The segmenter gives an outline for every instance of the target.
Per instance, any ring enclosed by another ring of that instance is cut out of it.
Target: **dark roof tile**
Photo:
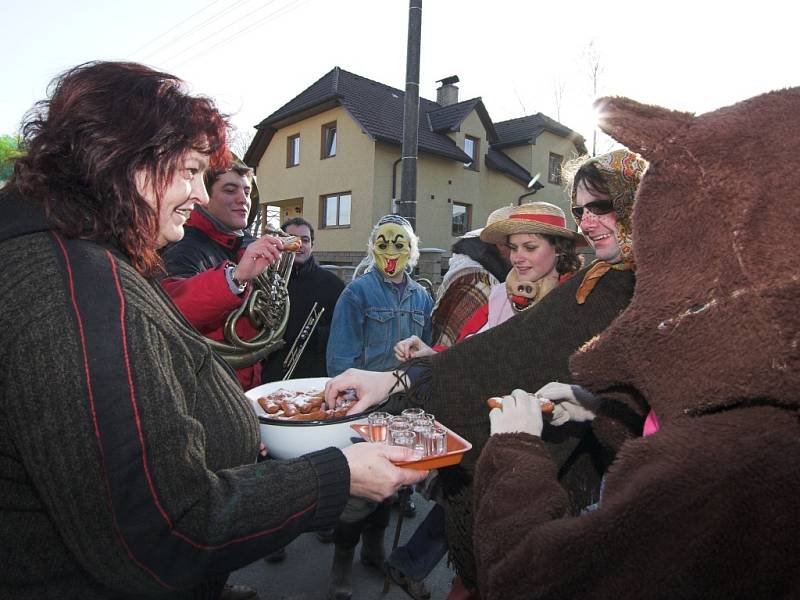
[[[332,100],[344,107],[373,138],[386,142],[402,145],[404,102],[404,92],[336,67],[300,94],[266,118],[256,127],[260,130],[267,128],[275,129],[299,119],[315,106],[327,106]],[[419,150],[440,155],[462,162],[468,161],[469,157],[447,136],[430,130],[426,114],[441,108],[435,103],[420,97],[420,115],[418,133]]]
[[[527,186],[530,182],[532,178],[531,174],[524,168],[500,150],[491,145],[486,155],[486,165],[489,167],[506,174]]]
[[[461,123],[474,109],[480,98],[470,99],[455,104],[434,109],[428,112],[428,116],[431,128],[434,132],[457,131]]]
[[[495,145],[500,148],[534,143],[539,135],[546,130],[572,140],[580,150],[585,151],[584,138],[569,128],[542,113],[536,114],[496,123],[495,128],[499,138]]]

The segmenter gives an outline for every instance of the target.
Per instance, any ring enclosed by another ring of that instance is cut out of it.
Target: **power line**
[[[229,29],[234,26],[241,24],[242,20],[259,12],[275,2],[277,0],[267,0],[266,3],[251,11],[245,15],[238,17],[226,25],[216,29],[209,36],[202,38],[198,41],[193,43],[179,51],[166,60],[169,62],[173,60],[200,45],[209,43],[209,39]],[[251,0],[243,0],[247,2]]]
[[[209,51],[254,28],[262,24],[271,19],[280,17],[293,11],[311,0],[291,0],[289,3],[261,19],[235,32],[226,38],[210,46],[204,48],[198,53],[170,67],[174,69],[201,56]],[[189,49],[198,45],[198,43],[180,52],[168,60],[172,60]],[[268,4],[275,1],[271,0]],[[227,29],[229,26],[223,29]]]
[[[195,32],[203,28],[208,24],[213,22],[219,17],[224,14],[228,14],[233,10],[253,0],[238,0],[232,4],[213,14],[205,20],[198,24],[179,36],[175,37],[166,43],[145,55],[143,58],[146,59],[171,46],[177,42],[182,40],[188,37]],[[201,39],[196,45],[203,42],[205,39]],[[275,0],[269,0],[268,4]],[[181,50],[178,54],[183,53]],[[217,3],[219,0],[215,0]]]
[[[159,34],[131,53],[134,56],[161,38],[170,33],[202,12],[221,1],[222,0],[213,0],[213,1],[167,30]]]

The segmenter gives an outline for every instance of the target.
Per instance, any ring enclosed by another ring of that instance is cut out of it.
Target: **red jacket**
[[[231,262],[237,262],[243,253],[243,243],[252,239],[248,234],[244,236],[222,230],[200,209],[193,212],[185,228],[185,236],[183,240],[168,247],[163,253],[168,275],[161,283],[163,288],[172,299],[185,318],[202,334],[212,340],[224,342],[223,325],[230,312],[237,308],[246,300],[249,289],[239,296],[232,292],[224,273],[224,266]],[[254,365],[236,370],[237,377],[245,390],[260,385],[262,364],[258,362]],[[256,335],[257,329],[246,319],[239,319],[236,332],[244,340],[250,339]]]

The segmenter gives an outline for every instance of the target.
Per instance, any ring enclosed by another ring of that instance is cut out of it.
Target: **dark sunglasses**
[[[608,214],[614,210],[613,201],[606,199],[599,199],[587,203],[581,206],[575,206],[571,207],[571,211],[576,221],[581,221],[585,210],[587,210],[596,216]]]

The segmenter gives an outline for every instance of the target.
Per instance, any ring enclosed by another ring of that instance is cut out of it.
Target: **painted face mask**
[[[373,247],[373,253],[375,257],[375,266],[386,276],[391,278],[404,271],[408,263],[410,254],[410,244],[406,232],[402,226],[394,223],[387,223],[378,227]]]

